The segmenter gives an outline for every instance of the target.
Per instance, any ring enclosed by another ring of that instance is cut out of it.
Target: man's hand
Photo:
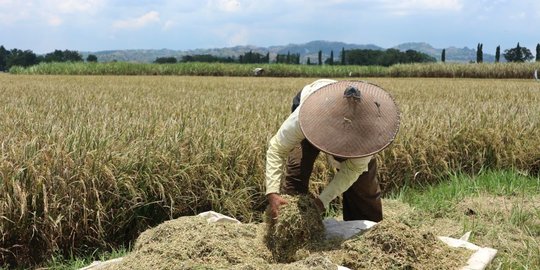
[[[280,196],[279,194],[275,193],[271,193],[267,195],[267,200],[268,198],[270,208],[270,212],[272,219],[277,219],[279,212],[279,207],[282,205],[287,204],[287,201]]]
[[[326,212],[325,211],[325,209],[324,205],[318,196],[314,199],[314,201],[316,206],[318,210],[322,213]]]

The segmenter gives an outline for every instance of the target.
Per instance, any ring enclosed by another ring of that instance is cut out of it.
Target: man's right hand
[[[270,208],[270,212],[272,219],[277,219],[277,218],[279,214],[279,209],[281,205],[287,204],[287,201],[280,196],[279,194],[275,193],[271,193],[267,195],[267,200],[268,198]]]

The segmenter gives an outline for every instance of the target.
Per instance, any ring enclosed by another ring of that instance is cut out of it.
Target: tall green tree
[[[441,62],[443,62],[444,64],[446,57],[445,53],[446,55],[445,49],[443,49],[441,55]]]
[[[341,65],[346,65],[346,56],[344,47],[342,47],[341,56]]]
[[[181,57],[180,61],[183,62],[204,62],[213,63],[217,62],[222,63],[231,63],[236,61],[234,57],[228,56],[230,57],[220,57],[209,54],[198,54],[194,55],[185,55]],[[244,56],[246,55],[239,55],[238,62],[241,63],[244,61]]]
[[[345,52],[346,54],[346,63],[352,65],[365,65],[367,66],[372,65],[389,66],[400,63],[412,63],[435,62],[437,61],[437,59],[424,53],[418,52],[413,50],[409,50],[402,52],[396,49],[389,49],[385,51],[380,50],[358,49],[353,49]]]
[[[508,62],[523,62],[531,60],[534,58],[531,52],[528,48],[524,47],[521,47],[518,42],[517,47],[505,50],[504,54],[503,54],[505,58]]]
[[[476,59],[477,63],[482,63],[483,61],[483,45],[482,43],[478,43],[477,48],[477,55]]]
[[[495,56],[495,62],[498,63],[500,62],[500,46],[501,45],[497,46]]]
[[[537,44],[536,45],[536,62],[540,62],[540,43],[539,43]]]
[[[64,50],[64,55],[65,61],[70,62],[82,62],[83,60],[82,56],[79,52],[70,50]]]
[[[98,60],[97,56],[92,54],[89,54],[86,59],[87,62],[97,62]]]
[[[58,50],[53,51],[55,52],[48,53],[45,55],[44,60],[46,62],[69,62],[67,61],[74,62],[78,62],[83,61],[83,59],[80,53],[76,51],[64,50],[65,51]]]
[[[161,64],[166,64],[177,63],[177,59],[174,57],[158,57],[154,62],[154,63]]]
[[[0,46],[0,71],[4,71],[7,70],[7,60],[10,54],[10,51],[5,49],[4,46]]]
[[[277,54],[276,57],[276,63],[295,64],[300,64],[300,55],[299,53],[295,54],[293,53],[292,55],[289,51],[287,54]]]
[[[334,63],[334,54],[332,49],[331,52],[330,57],[328,63],[329,65],[333,65]]]
[[[323,64],[322,61],[322,50],[319,50],[318,53],[318,65],[322,65]]]
[[[307,60],[306,64],[309,65],[311,65],[311,61],[309,56],[307,59]]]
[[[6,65],[6,69],[8,69],[13,66],[19,66],[26,67],[34,65],[38,63],[36,54],[31,51],[32,50],[27,50],[23,51],[19,49],[12,49],[8,58],[7,57]]]
[[[251,50],[249,52],[245,53],[245,55],[244,59],[246,63],[252,63],[253,61],[253,54]]]

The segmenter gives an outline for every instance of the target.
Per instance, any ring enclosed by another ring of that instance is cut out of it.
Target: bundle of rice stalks
[[[284,195],[282,196],[288,203],[280,207],[279,216],[275,219],[271,219],[269,209],[266,210],[267,232],[265,236],[265,242],[268,248],[272,253],[273,257],[277,262],[284,263],[295,261],[295,255],[298,250],[311,242],[322,239],[324,232],[324,226],[322,220],[322,213],[315,207],[314,196],[305,194],[296,196]]]

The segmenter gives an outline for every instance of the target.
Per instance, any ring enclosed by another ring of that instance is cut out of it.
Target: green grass
[[[478,245],[498,249],[498,255],[488,269],[540,269],[540,177],[534,177],[511,171],[485,171],[476,176],[469,176],[462,174],[457,174],[438,184],[422,187],[404,188],[390,196],[409,204],[417,210],[410,222],[418,226],[431,226],[437,229],[441,229],[451,223],[463,229],[453,237],[459,237],[461,233],[472,231],[470,241]]]
[[[66,258],[60,255],[56,255],[51,258],[43,267],[49,270],[74,270],[79,269],[85,267],[89,265],[94,261],[105,261],[125,256],[130,250],[127,248],[120,247],[119,249],[115,249],[111,251],[100,252],[100,250],[96,250],[91,254],[87,256],[82,257],[78,256],[73,256]]]
[[[476,196],[486,194],[490,194],[498,196],[516,196],[519,194],[528,195],[540,193],[540,179],[523,175],[518,172],[506,171],[490,171],[488,172],[482,172],[476,176],[472,177],[464,174],[455,174],[448,179],[441,182],[435,185],[428,185],[412,187],[407,186],[390,196],[399,198],[399,199],[423,210],[433,213],[439,213],[450,210],[455,204],[466,197]]]

